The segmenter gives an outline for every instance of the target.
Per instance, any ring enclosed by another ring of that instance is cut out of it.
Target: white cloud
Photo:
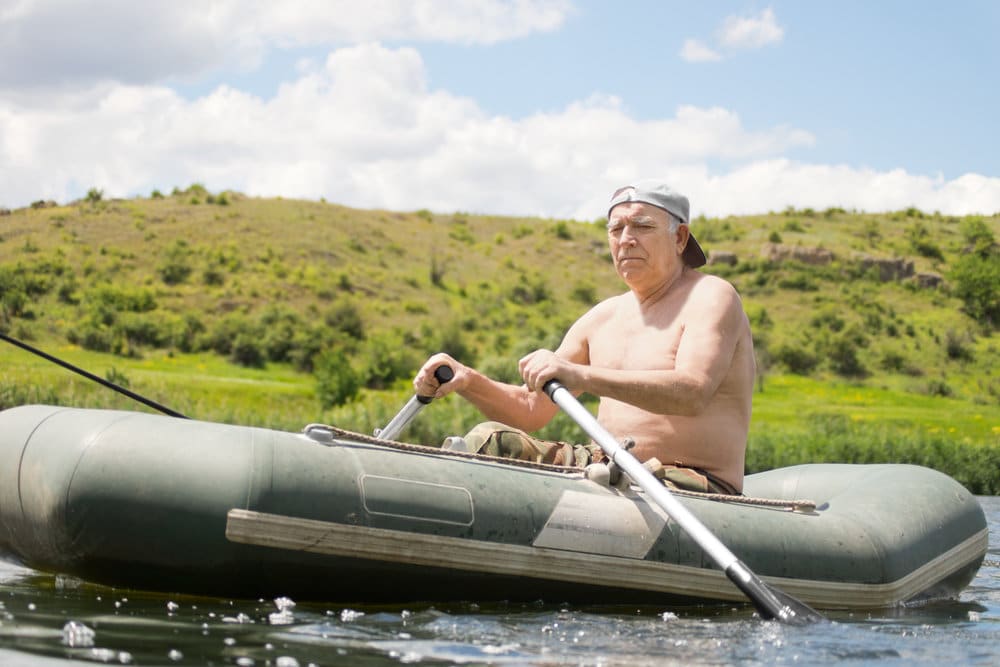
[[[722,56],[716,51],[712,49],[697,39],[686,39],[679,54],[682,59],[688,62],[712,62],[721,60]]]
[[[128,196],[201,182],[214,191],[234,189],[251,195],[320,198],[356,207],[412,210],[466,211],[591,219],[602,214],[608,193],[636,177],[665,176],[690,196],[694,214],[719,215],[780,210],[788,206],[822,208],[830,206],[876,210],[916,207],[953,214],[1000,211],[1000,179],[970,174],[956,180],[843,166],[810,165],[786,159],[787,151],[809,149],[816,139],[805,129],[782,126],[749,129],[731,109],[681,106],[669,117],[639,121],[627,113],[619,99],[596,96],[560,110],[519,119],[489,115],[470,99],[431,89],[418,51],[370,43],[332,51],[323,64],[302,63],[296,79],[283,84],[273,98],[265,99],[224,86],[191,101],[163,86],[104,83],[66,98],[62,106],[0,102],[0,206],[22,206],[40,198],[64,202],[83,196],[90,187],[102,188],[108,196]]]
[[[758,15],[752,16],[740,16],[732,15],[725,18],[721,26],[716,32],[716,43],[718,48],[713,48],[697,39],[686,39],[679,55],[686,62],[711,62],[723,60],[723,52],[730,53],[736,50],[755,49],[782,41],[785,31],[777,22],[774,12],[771,8],[767,8]]]
[[[777,24],[774,12],[771,8],[767,8],[758,15],[749,17],[731,16],[727,17],[719,31],[719,41],[721,45],[732,48],[753,49],[779,42],[783,39],[784,31],[782,27]]]
[[[99,3],[85,3],[78,0],[18,0],[0,9],[0,89],[54,86],[84,88],[101,81],[141,84],[193,76],[221,66],[254,69],[270,47],[332,46],[370,41],[405,40],[490,44],[558,28],[572,11],[571,0],[280,0],[103,0]]]

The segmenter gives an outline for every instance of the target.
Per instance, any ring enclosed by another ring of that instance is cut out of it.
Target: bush
[[[862,377],[867,375],[867,370],[862,363],[858,355],[858,349],[867,346],[868,342],[867,337],[858,329],[851,327],[838,335],[828,340],[824,346],[824,351],[829,360],[832,370],[840,375],[847,377]]]
[[[305,327],[301,317],[295,311],[283,306],[272,306],[259,315],[258,328],[262,337],[261,346],[267,359],[271,361],[280,362],[289,361],[295,346],[297,333]]]
[[[89,305],[96,308],[105,307],[115,312],[126,312],[139,313],[148,312],[156,309],[157,305],[153,291],[143,288],[121,287],[106,284],[90,289],[84,296],[84,301]]]
[[[265,364],[266,359],[265,352],[262,343],[259,338],[242,332],[231,344],[230,353],[230,358],[233,362],[243,366],[258,368],[262,368]]]
[[[917,222],[905,232],[912,248],[919,254],[924,257],[943,261],[944,257],[940,249],[931,241],[928,227],[922,222]]]
[[[257,325],[242,314],[232,313],[219,320],[215,321],[210,330],[198,337],[196,345],[196,350],[211,350],[221,355],[229,356],[233,350],[234,343],[238,337],[253,340],[260,339],[261,333]]]
[[[596,289],[592,284],[586,283],[577,283],[573,288],[570,295],[573,300],[586,305],[591,305],[596,303],[597,299],[597,294]]]
[[[800,375],[808,375],[819,365],[819,358],[814,354],[802,345],[794,345],[784,344],[778,346],[772,353],[774,360],[782,364],[787,368],[789,372]]]
[[[565,221],[557,221],[552,228],[552,233],[558,238],[564,240],[572,240],[572,234],[568,225]]]
[[[339,406],[344,404],[356,397],[361,385],[360,378],[351,365],[348,358],[340,348],[333,348],[325,351],[317,355],[313,361],[317,395],[323,409]]]
[[[192,251],[185,240],[177,240],[164,251],[163,258],[157,270],[163,282],[170,286],[185,282],[192,272]]]
[[[1000,253],[991,249],[984,255],[977,253],[964,254],[954,266],[949,276],[953,284],[953,294],[963,302],[963,309],[971,317],[979,321],[989,329],[1000,324]]]
[[[363,340],[365,333],[365,328],[360,312],[355,304],[348,300],[343,300],[331,306],[324,316],[324,320],[327,326],[333,330],[343,333],[356,340]]]
[[[381,333],[369,339],[362,349],[363,364],[362,381],[366,387],[374,389],[384,389],[390,387],[396,380],[410,378],[415,374],[423,360],[405,344],[397,334]]]

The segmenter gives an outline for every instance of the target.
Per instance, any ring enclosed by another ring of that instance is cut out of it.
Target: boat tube
[[[0,411],[0,555],[34,568],[114,586],[184,593],[246,597],[286,595],[301,599],[371,602],[494,600],[629,604],[687,604],[744,600],[743,594],[640,488],[624,483],[609,485],[591,470],[528,463],[383,440],[315,424],[298,433],[212,423],[144,413],[34,405]],[[979,501],[953,479],[934,470],[912,465],[813,464],[790,467],[746,476],[743,498],[679,492],[676,497],[760,577],[816,608],[876,608],[929,599],[956,597],[975,575],[988,549],[987,523]]]

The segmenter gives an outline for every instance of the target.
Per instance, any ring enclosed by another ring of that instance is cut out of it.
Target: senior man
[[[475,427],[465,438],[474,451],[568,465],[582,465],[603,458],[596,444],[571,446],[537,439],[527,434],[547,424],[559,409],[541,390],[548,380],[557,379],[576,395],[586,392],[599,398],[598,421],[614,436],[634,440],[632,454],[641,461],[656,457],[667,468],[666,482],[682,489],[729,494],[741,493],[755,366],[750,326],[736,290],[726,280],[697,271],[707,258],[691,232],[688,199],[659,180],[642,180],[614,191],[608,210],[608,242],[616,271],[629,290],[599,303],[572,324],[556,351],[538,349],[518,361],[523,386],[498,382],[442,353],[431,356],[413,380],[417,394],[440,397],[454,391],[474,404],[490,421]],[[442,363],[454,368],[453,380],[440,385],[432,373]]]

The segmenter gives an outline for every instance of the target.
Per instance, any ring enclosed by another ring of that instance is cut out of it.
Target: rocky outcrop
[[[944,282],[943,276],[937,273],[931,272],[917,272],[914,278],[917,285],[922,288],[927,288],[931,289],[940,287]]]
[[[914,274],[914,261],[904,258],[881,258],[863,254],[858,256],[858,261],[864,271],[875,269],[881,282],[887,282],[895,280],[900,280],[912,277]]]
[[[710,265],[720,265],[735,266],[738,262],[738,257],[734,252],[715,250],[710,252],[707,259],[707,263]]]
[[[809,265],[817,266],[830,264],[835,258],[834,254],[829,250],[818,247],[810,247],[794,246],[772,243],[767,243],[762,247],[761,256],[771,262],[779,263],[788,260],[793,260]]]

